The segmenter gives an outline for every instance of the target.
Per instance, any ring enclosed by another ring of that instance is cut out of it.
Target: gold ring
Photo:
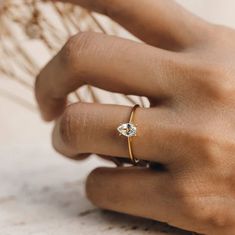
[[[119,135],[123,135],[123,136],[127,137],[128,142],[128,146],[129,156],[133,164],[136,165],[139,161],[139,160],[135,158],[133,153],[132,144],[133,137],[135,137],[137,133],[137,126],[138,125],[134,124],[134,118],[136,109],[140,106],[138,105],[134,105],[132,109],[130,115],[129,122],[127,123],[122,123],[117,129],[119,133]]]

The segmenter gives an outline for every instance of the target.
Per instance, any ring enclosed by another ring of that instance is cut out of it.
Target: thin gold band
[[[132,163],[136,165],[139,161],[139,160],[134,157],[132,146],[132,141],[133,137],[132,136],[127,138],[128,140],[128,146],[129,156],[132,162]],[[138,105],[134,105],[136,106],[132,106],[134,107],[132,108],[129,120],[129,123],[134,123],[135,113],[136,109],[140,106]]]

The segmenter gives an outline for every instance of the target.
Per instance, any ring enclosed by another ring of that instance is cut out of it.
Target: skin
[[[89,84],[109,91],[149,97],[151,108],[137,108],[135,121],[138,126],[138,135],[133,142],[133,148],[136,158],[163,164],[166,170],[162,171],[138,167],[102,168],[95,169],[88,177],[86,186],[88,198],[99,207],[165,222],[180,228],[208,235],[235,235],[235,62],[235,31],[226,27],[210,24],[189,13],[173,1],[167,0],[147,0],[143,1],[131,0],[75,0],[71,2],[109,16],[146,43],[141,43],[97,33],[80,33],[72,37],[61,50],[45,67],[38,75],[35,88],[36,96],[43,118],[48,121],[56,120],[53,136],[53,144],[56,150],[68,157],[81,158],[88,153],[129,158],[126,139],[118,135],[116,128],[120,122],[126,122],[129,118],[131,107],[116,105],[77,103],[66,107],[66,98],[68,94],[84,84]]]

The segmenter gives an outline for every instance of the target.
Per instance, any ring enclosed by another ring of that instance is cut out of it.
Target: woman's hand
[[[38,76],[36,84],[36,95],[43,117],[48,121],[58,119],[53,135],[53,145],[60,152],[69,157],[82,156],[86,153],[96,153],[110,156],[129,157],[126,139],[118,135],[116,128],[120,122],[127,122],[131,107],[112,105],[79,103],[66,107],[66,95],[83,85],[89,84],[109,91],[149,97],[151,108],[140,108],[136,110],[136,122],[138,126],[138,136],[133,141],[133,148],[136,158],[164,164],[166,171],[158,171],[139,167],[123,168],[99,168],[91,173],[87,182],[87,193],[90,200],[99,207],[162,221],[181,228],[209,235],[235,235],[235,30],[207,23],[186,11],[174,2],[167,0],[146,0],[142,1],[132,0],[74,0],[73,2],[92,10],[106,14],[118,22],[146,43],[139,43],[128,40],[96,33],[81,33],[71,38],[61,50],[46,66]]]

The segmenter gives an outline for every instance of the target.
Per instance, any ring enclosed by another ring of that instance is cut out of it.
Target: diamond
[[[137,129],[135,125],[132,123],[124,123],[120,125],[117,129],[120,134],[124,136],[129,137],[136,136]]]

